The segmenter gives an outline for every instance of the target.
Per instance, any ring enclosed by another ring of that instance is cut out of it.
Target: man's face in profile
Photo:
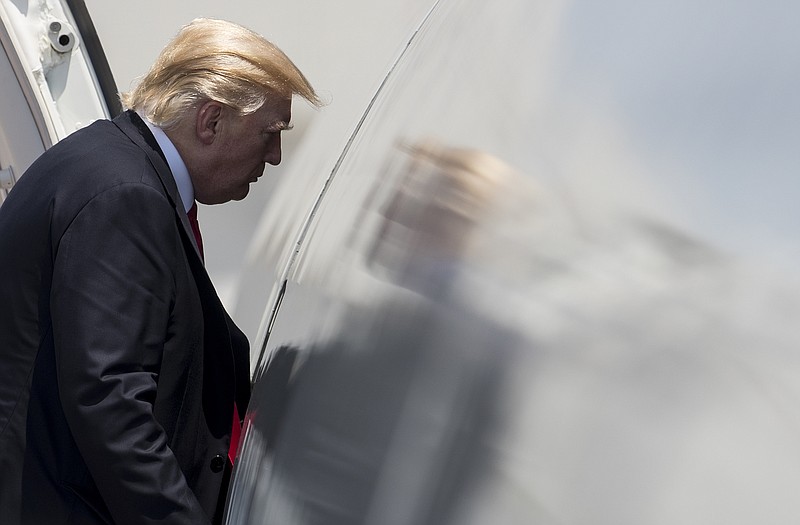
[[[216,204],[234,200],[240,200],[247,196],[250,184],[256,182],[263,173],[266,164],[277,166],[281,161],[281,132],[290,128],[291,112],[291,98],[271,97],[258,111],[241,117],[226,107],[222,117],[217,124],[216,136],[206,161],[201,168],[202,173],[192,177],[197,200],[205,204]]]

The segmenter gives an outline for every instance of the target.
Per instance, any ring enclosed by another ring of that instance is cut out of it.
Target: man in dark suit
[[[305,77],[280,50],[255,33],[228,22],[200,19],[186,26],[166,48],[140,84],[122,99],[128,111],[112,121],[100,121],[72,135],[43,154],[22,177],[0,210],[0,266],[6,275],[0,282],[0,520],[4,523],[69,524],[200,524],[220,521],[236,431],[250,396],[248,341],[227,315],[204,268],[195,217],[195,200],[209,205],[244,198],[266,165],[281,162],[280,132],[290,126],[292,95],[299,95],[315,105],[320,103]]]

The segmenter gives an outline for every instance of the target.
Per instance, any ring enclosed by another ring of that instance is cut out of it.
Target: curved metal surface
[[[421,28],[366,115],[311,217],[305,212],[273,218],[278,232],[307,224],[302,243],[278,234],[266,243],[254,265],[263,272],[292,255],[259,369],[230,495],[228,522],[254,524],[631,523],[746,523],[789,520],[799,514],[800,458],[796,451],[800,421],[796,318],[800,310],[798,210],[798,171],[800,42],[793,23],[800,9],[789,1],[673,3],[441,0]],[[288,175],[282,191],[318,195],[322,188]],[[305,151],[331,148],[311,142]]]
[[[28,101],[28,110],[35,120],[46,147],[95,120],[109,116],[109,112],[92,60],[103,61],[96,66],[108,74],[108,66],[102,54],[90,56],[79,29],[92,27],[85,9],[78,14],[80,26],[70,11],[71,6],[82,7],[82,2],[64,3],[59,0],[35,0],[28,1],[0,0],[1,36],[6,53],[14,67],[17,80]],[[97,49],[96,35],[88,34],[88,46]],[[114,83],[106,74],[103,79],[106,89]],[[17,166],[21,174],[28,166]]]
[[[78,30],[82,37],[82,41],[92,65],[102,96],[111,118],[118,116],[122,111],[122,107],[117,86],[95,27],[83,0],[65,0]]]
[[[396,44],[382,43],[373,47],[378,58],[384,56],[387,62],[386,73],[378,77],[373,91],[358,88],[365,96],[349,99],[336,96],[335,101],[319,118],[313,121],[305,142],[316,145],[311,153],[304,148],[292,155],[291,181],[287,184],[279,181],[271,195],[249,249],[235,311],[237,323],[261,345],[252,354],[253,369],[263,365],[264,347],[280,298],[288,274],[305,239],[312,220],[331,180],[336,176],[346,153],[352,145],[366,117],[397,63],[417,34],[421,21],[426,19],[435,3],[428,0],[404,1],[393,8],[402,7],[391,24],[385,24],[385,33],[405,37]],[[375,67],[367,65],[366,70],[347,75],[357,79],[368,78]],[[395,47],[391,56],[386,53]],[[381,62],[377,57],[372,62]]]
[[[118,113],[119,105],[113,79],[88,14],[81,0],[64,3],[54,0],[42,0],[27,2],[0,0],[0,71],[0,94],[0,168],[3,172],[0,205],[15,181],[45,149],[78,128],[109,115],[109,108]],[[70,9],[76,9],[74,16]]]

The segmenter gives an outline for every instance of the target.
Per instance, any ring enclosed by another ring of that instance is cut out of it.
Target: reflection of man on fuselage
[[[273,509],[290,506],[304,524],[377,523],[391,515],[394,523],[442,524],[456,521],[459,505],[472,493],[491,454],[490,440],[500,426],[499,404],[504,374],[516,337],[459,303],[452,294],[471,236],[491,207],[506,166],[481,152],[428,145],[411,148],[407,170],[382,212],[383,220],[367,253],[367,266],[392,284],[386,299],[347,308],[340,318],[336,338],[304,348],[278,348],[259,385],[273,413],[282,415],[280,420],[261,410],[254,423],[272,453],[269,462],[269,490],[263,498],[251,501],[253,515],[273,516]],[[275,410],[269,400],[283,397],[270,382],[300,354],[303,358],[288,387],[288,400],[284,410]]]

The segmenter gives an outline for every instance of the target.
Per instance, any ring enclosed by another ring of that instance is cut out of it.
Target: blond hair
[[[132,91],[120,95],[124,107],[141,113],[154,124],[167,129],[176,125],[189,109],[206,100],[212,100],[225,104],[241,115],[251,114],[259,109],[270,96],[290,98],[295,93],[317,107],[321,103],[310,83],[289,58],[278,48],[263,37],[248,29],[228,21],[200,18],[185,26],[163,50],[151,68]]]

